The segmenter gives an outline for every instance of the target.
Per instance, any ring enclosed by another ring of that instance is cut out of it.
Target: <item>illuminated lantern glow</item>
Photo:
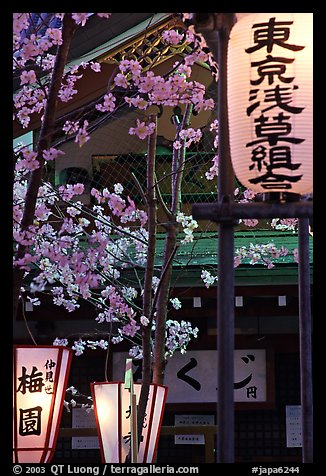
[[[72,357],[72,350],[57,346],[44,346],[14,346],[14,361],[13,399],[14,407],[13,430],[13,463],[47,463],[51,461],[55,448],[64,403],[64,399]]]
[[[284,192],[304,195],[312,193],[313,185],[313,25],[313,13],[254,13],[245,15],[232,27],[228,48],[228,106],[230,149],[234,173],[242,185],[259,193]]]
[[[96,382],[91,384],[91,388],[94,404],[95,414],[101,453],[101,458],[103,463],[124,463],[130,450],[130,397],[129,390],[125,389],[123,382]],[[150,387],[143,428],[143,438],[139,445],[139,449],[137,459],[137,463],[153,463],[155,460],[157,448],[167,394],[167,387],[151,383]],[[136,395],[136,402],[138,405],[141,389],[141,384],[134,383],[133,388]]]

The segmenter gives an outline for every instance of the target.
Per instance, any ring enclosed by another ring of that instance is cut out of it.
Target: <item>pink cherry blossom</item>
[[[216,177],[218,176],[218,155],[215,155],[212,160],[213,165],[210,168],[208,172],[205,172],[205,176],[207,180],[212,180]]]
[[[36,208],[35,213],[35,217],[40,220],[44,221],[48,219],[48,218],[51,213],[51,209],[47,207],[44,203],[39,203]]]
[[[84,193],[84,184],[80,183],[76,183],[78,184],[74,184],[72,188],[73,188],[73,191],[75,195],[79,195]]]
[[[185,64],[180,64],[176,63],[172,66],[177,69],[175,70],[177,74],[182,75],[183,75],[188,78],[191,76],[192,70],[190,66]],[[173,75],[176,76],[176,74]]]
[[[55,55],[49,54],[49,53],[42,57],[42,68],[44,71],[48,71],[53,69],[55,59]]]
[[[59,196],[60,196],[62,200],[70,200],[76,195],[83,193],[84,188],[83,190],[84,185],[82,184],[77,184],[71,185],[73,184],[69,184],[65,185],[59,186],[58,190]]]
[[[179,140],[175,140],[173,143],[173,148],[176,150],[180,150],[182,148],[182,144]]]
[[[13,13],[13,32],[19,35],[21,31],[27,29],[29,25],[29,18],[28,13]]]
[[[51,41],[53,45],[61,45],[62,43],[62,31],[58,28],[48,28],[46,31],[46,33]]]
[[[31,70],[27,71],[23,71],[20,77],[21,81],[21,85],[28,84],[32,84],[36,82],[36,75],[34,70]]]
[[[112,95],[114,94],[110,93],[104,96],[104,99],[103,104],[96,104],[95,108],[100,111],[103,112],[113,112],[115,108],[115,104],[116,98]]]
[[[65,155],[65,152],[61,151],[52,147],[51,148],[47,150],[43,150],[43,157],[46,161],[50,161],[54,160],[59,156]]]
[[[111,193],[113,194],[109,194],[108,199],[109,197],[108,204],[114,215],[116,215],[120,216],[122,213],[125,207],[125,202],[120,196],[115,194],[116,193]]]
[[[29,270],[29,267],[26,265],[29,265],[31,263],[36,262],[38,258],[35,256],[33,256],[28,253],[26,253],[24,257],[18,260],[14,260],[13,265],[19,267],[22,269]]]
[[[25,106],[18,111],[16,116],[20,123],[22,124],[23,128],[26,128],[28,125],[30,121],[30,115],[32,112],[33,111]]]
[[[141,122],[138,118],[136,121],[138,125],[134,128],[130,128],[129,130],[129,134],[131,135],[135,134],[136,135],[141,139],[145,139],[145,138],[153,133],[155,129],[155,123],[150,123],[147,125],[143,122]]]
[[[41,55],[43,54],[47,51],[52,47],[53,43],[53,42],[50,38],[42,36],[38,41],[39,51],[40,56]]]
[[[256,194],[256,192],[255,192],[250,189],[245,189],[247,190],[244,190],[243,194],[245,199],[249,200],[253,200],[255,198]]]
[[[136,333],[140,328],[140,326],[136,324],[137,323],[133,320],[131,320],[128,324],[122,327],[122,333],[128,336],[133,337],[134,337]]]
[[[72,121],[66,121],[61,129],[69,135],[70,134],[77,132],[79,128],[79,121],[74,122]]]
[[[100,63],[96,62],[90,62],[90,67],[93,71],[98,72],[102,71],[101,70],[101,66]]]
[[[131,73],[132,73],[133,77],[138,77],[140,74],[142,69],[140,64],[137,60],[133,60],[133,59],[129,61],[129,66],[128,68]]]
[[[142,76],[139,81],[139,84],[138,89],[140,93],[146,93],[152,90],[153,87],[155,83],[154,73],[152,71],[148,71],[145,76]]]
[[[119,64],[119,67],[120,71],[125,72],[129,71],[128,70],[130,61],[126,59],[122,59]]]
[[[167,44],[176,45],[182,41],[183,35],[174,30],[170,29],[172,30],[166,30],[162,32],[162,37],[163,39]]]
[[[125,97],[124,100],[131,106],[133,106],[141,110],[146,110],[149,104],[146,100],[138,95],[134,98]]]
[[[40,54],[40,48],[36,41],[36,39],[35,35],[31,35],[30,38],[25,38],[24,40],[24,44],[21,53],[22,58],[25,60],[34,59],[32,58]]]
[[[22,151],[23,159],[17,161],[16,166],[16,170],[21,170],[25,168],[25,169],[30,171],[35,170],[40,167],[40,163],[37,159],[37,153],[25,147]]]
[[[109,17],[113,14],[111,13],[96,13],[97,15],[98,16],[102,18],[107,18],[105,19],[111,18]]]
[[[128,82],[126,78],[122,73],[119,73],[115,76],[114,81],[115,85],[119,87],[126,88],[128,87]]]
[[[91,190],[91,196],[93,196],[97,199],[98,203],[100,203],[104,201],[102,197],[100,192],[97,189],[93,188]]]
[[[87,132],[88,121],[86,120],[84,120],[83,127],[79,128],[77,135],[76,134],[75,142],[78,143],[79,147],[82,147],[90,138],[89,134]]]
[[[256,219],[244,219],[243,222],[246,226],[251,227],[255,227],[260,222]]]
[[[72,17],[75,21],[77,25],[79,25],[84,26],[90,15],[90,13],[72,13]]]
[[[59,99],[63,102],[67,102],[78,92],[76,89],[75,90],[71,84],[66,84],[65,86],[63,83],[58,94]]]

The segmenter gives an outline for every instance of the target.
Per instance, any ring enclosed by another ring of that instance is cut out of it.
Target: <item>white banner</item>
[[[168,388],[167,403],[186,403],[217,402],[217,350],[203,350],[201,351],[189,351],[185,354],[176,353],[168,362],[166,369],[164,383]],[[235,349],[234,354],[234,402],[265,402],[267,398],[266,385],[266,349]],[[123,378],[127,353],[113,353],[113,382]],[[134,382],[141,380],[141,361],[133,361]]]

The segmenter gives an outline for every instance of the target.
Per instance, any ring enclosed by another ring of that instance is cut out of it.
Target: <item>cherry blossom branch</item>
[[[69,50],[73,35],[77,27],[70,13],[64,16],[62,31],[62,44],[58,46],[56,58],[49,90],[48,100],[45,107],[44,115],[37,147],[37,159],[40,163],[40,167],[30,173],[31,174],[26,195],[24,211],[20,229],[25,230],[33,223],[38,191],[41,183],[44,160],[43,155],[43,151],[48,149],[51,143],[57,107],[58,94],[64,72],[64,68],[67,61]],[[13,271],[13,317],[16,318],[18,307],[19,296],[24,274],[24,271],[16,267]],[[26,249],[26,245],[19,245],[15,257],[17,261],[25,255]]]
[[[181,183],[183,175],[185,157],[185,145],[186,139],[183,139],[183,147],[173,150],[173,154],[172,171],[176,173],[172,178],[172,189],[174,192],[172,198],[172,213],[175,215],[179,209],[181,201]],[[192,112],[192,104],[187,104],[183,118],[181,123],[178,128],[177,135],[177,141],[179,138],[181,130],[186,129],[189,125],[190,119]]]
[[[75,202],[62,198],[62,195],[57,191],[55,191],[57,195],[58,196],[59,196],[61,201],[75,208],[80,211],[85,213],[86,216],[89,216],[98,221],[115,230],[120,234],[126,235],[127,236],[146,245],[147,245],[147,242],[143,240],[139,237],[136,237],[124,229],[116,225],[112,222],[110,222],[98,215],[95,215],[89,208],[84,205],[80,206]]]

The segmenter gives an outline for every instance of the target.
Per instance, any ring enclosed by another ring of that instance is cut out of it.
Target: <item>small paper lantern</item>
[[[231,159],[236,177],[246,187],[260,193],[279,192],[302,194],[312,193],[313,187],[313,48],[313,13],[254,13],[243,16],[232,28],[228,48],[228,110]]]
[[[63,347],[53,346],[14,346],[14,370],[13,391],[14,413],[13,440],[13,463],[49,463],[54,453],[62,412],[65,392],[67,384],[72,355],[72,351]]]
[[[106,382],[100,383],[96,382],[91,384],[97,427],[100,444],[102,463],[124,463],[130,449],[131,436],[130,431],[130,394],[128,389],[124,388],[124,382]],[[143,438],[139,446],[137,461],[139,463],[153,463],[155,460],[160,431],[167,394],[167,387],[155,384],[151,384],[147,404],[143,432]],[[138,404],[141,390],[141,384],[135,382],[133,388],[136,398],[137,405]]]

